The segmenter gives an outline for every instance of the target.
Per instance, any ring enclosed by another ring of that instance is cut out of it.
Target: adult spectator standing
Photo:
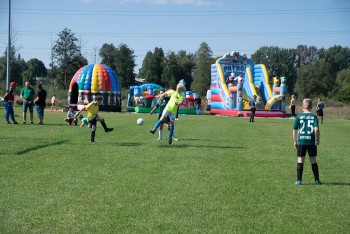
[[[21,89],[20,96],[23,100],[23,124],[26,124],[26,115],[29,107],[31,125],[32,123],[33,125],[33,110],[34,102],[33,104],[35,93],[34,89],[31,87],[29,82],[25,82],[25,87]]]
[[[47,92],[43,89],[42,84],[38,84],[37,89],[38,87],[38,90],[36,96],[36,100],[35,98],[34,103],[36,106],[37,114],[39,118],[39,125],[44,125],[43,122],[44,114],[44,110],[46,106],[46,104]]]
[[[11,82],[10,85],[10,87],[6,92],[4,96],[4,102],[3,102],[6,112],[5,116],[6,122],[6,124],[11,124],[9,117],[11,117],[13,124],[17,124],[17,121],[15,120],[13,107],[14,99],[14,90],[17,85],[15,82]]]
[[[296,115],[296,111],[295,113],[296,108],[295,103],[295,95],[292,95],[291,98],[290,106],[289,107],[291,110],[291,119],[295,119]]]
[[[324,115],[323,110],[325,106],[324,105],[324,104],[321,99],[318,99],[318,101],[316,107],[316,111],[318,119],[321,124],[323,124],[323,117]]]
[[[197,115],[203,114],[202,113],[202,101],[200,95],[198,95],[195,99],[195,106]]]
[[[52,112],[55,107],[55,111],[57,111],[56,96],[54,93],[51,99],[51,110]]]
[[[250,122],[254,122],[255,113],[256,109],[256,101],[257,97],[255,94],[252,99],[249,101],[249,105],[251,109],[251,111]]]

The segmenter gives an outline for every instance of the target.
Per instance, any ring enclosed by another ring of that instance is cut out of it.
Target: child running
[[[159,107],[159,111],[158,120],[160,119],[165,108],[170,99],[170,97],[166,95],[164,97],[163,95],[165,91],[164,89],[160,90],[160,96],[157,102],[157,105],[151,110],[150,115],[152,115],[156,109],[157,110]],[[159,138],[156,140],[162,140],[163,138],[163,127],[164,123],[165,123],[168,130],[170,131],[170,120],[168,115],[160,125],[159,130]],[[172,135],[173,140],[178,141],[174,132],[173,133],[173,137]]]
[[[169,116],[170,122],[170,123],[169,144],[173,144],[172,143],[174,128],[174,122],[176,115],[177,109],[180,104],[183,100],[184,99],[184,95],[182,94],[186,89],[184,85],[182,84],[178,84],[176,90],[177,91],[169,91],[162,94],[160,98],[167,96],[171,97],[170,98],[162,114],[162,115],[155,125],[153,129],[150,130],[150,133],[154,134],[158,128],[163,122],[165,118]]]
[[[105,131],[105,132],[109,132],[113,131],[113,128],[108,128],[106,124],[104,119],[98,115],[99,109],[99,104],[101,103],[102,99],[102,97],[97,97],[94,102],[89,103],[86,107],[87,112],[88,112],[87,116],[89,123],[91,126],[91,131],[92,129],[91,136],[91,143],[95,143],[95,139],[96,127],[97,121],[99,121],[103,127]]]
[[[298,161],[297,168],[297,180],[295,184],[300,185],[302,184],[303,165],[305,160],[306,152],[307,151],[309,156],[316,185],[320,185],[318,165],[316,160],[317,152],[317,146],[320,142],[320,133],[318,121],[317,116],[311,113],[312,105],[312,101],[309,99],[304,99],[302,105],[303,113],[298,114],[294,122],[293,131],[294,146],[297,150]]]

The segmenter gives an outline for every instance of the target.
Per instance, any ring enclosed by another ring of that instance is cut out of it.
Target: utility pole
[[[8,40],[7,57],[7,68],[6,85],[6,90],[8,90],[10,85],[10,64],[11,46],[11,0],[9,0],[8,20]]]

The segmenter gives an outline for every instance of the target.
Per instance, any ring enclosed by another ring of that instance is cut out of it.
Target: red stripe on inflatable
[[[231,110],[212,109],[211,110],[211,114],[227,116],[237,116],[250,117],[251,113],[250,111],[245,111]],[[281,118],[285,117],[286,113],[281,111],[258,111],[255,113],[255,117],[275,118]]]
[[[221,95],[213,94],[211,96],[211,101],[214,102],[222,102],[222,100],[220,96]]]

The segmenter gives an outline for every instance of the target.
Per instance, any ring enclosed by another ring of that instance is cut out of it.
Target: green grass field
[[[350,145],[349,140],[350,124],[348,120],[326,119],[321,128],[321,144],[318,149],[321,186],[314,185],[310,162],[306,161],[302,186],[296,186],[296,158],[292,138],[292,119],[256,119],[256,123],[249,123],[249,119],[217,116],[180,116],[180,120],[176,121],[175,128],[179,141],[169,146],[167,140],[156,141],[157,134],[151,135],[148,131],[156,121],[156,115],[121,113],[100,113],[106,120],[108,126],[116,129],[110,133],[104,133],[102,127],[98,126],[95,145],[90,143],[90,129],[67,126],[63,120],[66,113],[46,112],[45,125],[5,125],[4,108],[1,106],[0,142],[0,233],[249,233],[350,233]],[[145,120],[144,126],[137,126],[135,120],[142,116]],[[20,108],[16,106],[17,121],[21,123]]]

